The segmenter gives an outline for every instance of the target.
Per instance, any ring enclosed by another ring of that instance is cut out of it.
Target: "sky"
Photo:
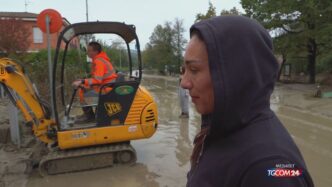
[[[145,0],[141,1],[135,0],[88,0],[89,21],[117,21],[135,25],[138,37],[143,49],[157,24],[162,24],[167,21],[172,21],[176,18],[183,19],[186,32],[185,36],[187,40],[189,36],[188,30],[193,23],[197,13],[205,13],[208,8],[208,0]],[[56,10],[71,23],[84,22],[86,21],[86,0],[0,0],[0,11],[13,12],[25,12],[40,13],[43,9],[51,8]],[[236,7],[242,11],[240,0],[211,0],[216,9],[218,15],[222,9],[231,9],[232,7]],[[24,5],[27,1],[27,6]]]

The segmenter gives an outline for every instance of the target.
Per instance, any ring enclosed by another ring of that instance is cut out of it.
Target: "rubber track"
[[[60,150],[51,152],[42,159],[39,164],[39,173],[43,176],[72,172],[90,170],[94,169],[107,167],[111,166],[115,164],[128,164],[130,165],[136,163],[136,152],[134,148],[128,143],[119,143],[115,144],[101,145],[97,146],[84,148],[80,148],[69,150]],[[120,163],[117,158],[117,154],[122,152],[129,152],[133,156],[129,162],[125,163]]]

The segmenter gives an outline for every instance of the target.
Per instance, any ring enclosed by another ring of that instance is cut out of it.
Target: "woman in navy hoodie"
[[[278,70],[278,65],[274,56],[272,41],[267,31],[257,22],[248,18],[240,16],[221,16],[202,21],[195,24],[190,29],[191,39],[187,47],[185,55],[185,73],[181,82],[181,86],[189,91],[197,110],[202,116],[201,132],[197,134],[194,142],[195,146],[191,158],[191,169],[188,174],[187,186],[192,187],[294,187],[314,186],[300,152],[287,131],[274,113],[270,108],[270,96],[273,90]]]

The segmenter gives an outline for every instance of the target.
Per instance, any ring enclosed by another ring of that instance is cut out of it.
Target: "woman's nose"
[[[192,84],[190,80],[188,78],[187,72],[186,74],[185,72],[181,80],[180,86],[184,89],[188,89],[188,90],[192,88]]]

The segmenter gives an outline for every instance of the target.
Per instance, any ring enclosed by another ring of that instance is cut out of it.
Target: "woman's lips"
[[[193,104],[194,103],[200,98],[197,96],[191,96]]]

